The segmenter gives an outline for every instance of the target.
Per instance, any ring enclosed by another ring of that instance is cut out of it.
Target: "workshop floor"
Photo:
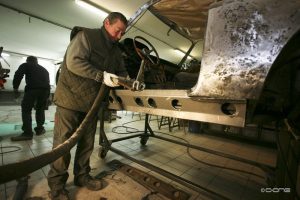
[[[193,182],[208,190],[212,191],[233,200],[238,199],[248,200],[261,199],[262,196],[261,189],[267,187],[265,180],[258,176],[264,176],[264,172],[254,166],[194,149],[189,149],[190,156],[186,147],[158,139],[150,137],[145,147],[140,145],[140,138],[129,139],[111,144],[114,147],[125,152],[136,159],[142,160],[152,164],[171,173]],[[52,147],[53,127],[53,122],[55,110],[55,106],[50,106],[48,111],[46,111],[46,134],[39,136],[34,136],[32,141],[11,142],[10,137],[21,133],[21,111],[19,106],[0,106],[0,165],[4,165],[27,159],[41,154],[50,151]],[[202,134],[190,133],[186,130],[175,128],[170,133],[165,125],[160,131],[167,134],[157,133],[155,134],[196,145],[201,147],[236,156],[246,159],[270,165],[275,167],[276,161],[276,150],[265,148],[218,137],[211,136]],[[99,133],[96,136],[94,151],[91,158],[92,175],[96,175],[108,168],[106,164],[110,161],[116,159],[152,174],[178,187],[183,187],[181,185],[159,175],[110,151],[109,151],[104,159],[98,158],[99,148]],[[140,121],[140,116],[125,111],[116,113],[121,119],[113,120],[111,123],[105,122],[105,131],[109,139],[126,136],[123,134],[112,133],[112,128],[118,133],[126,131],[125,128],[115,128],[113,127],[120,126],[126,122],[135,121],[124,125],[132,128],[126,130],[134,132],[137,128],[142,131],[144,127],[144,115]],[[48,165],[30,174],[29,185],[26,196],[26,198],[41,197],[40,199],[47,199],[47,194],[49,190],[46,178],[49,169]],[[14,199],[17,182],[14,180],[0,185],[0,200]],[[80,193],[86,193],[86,189],[73,186],[73,180],[72,171],[73,167],[72,162],[69,169],[70,175],[67,186],[73,199],[80,199]],[[193,194],[192,199],[212,199],[198,191]],[[152,116],[151,123],[152,130],[158,131],[158,124],[156,120],[156,116]],[[104,199],[136,200],[125,196],[112,198],[108,196],[102,195]],[[234,168],[240,170],[246,171],[251,173],[244,173],[240,171],[228,170],[224,168]],[[75,148],[71,149],[73,162]],[[212,165],[218,165],[218,168]],[[76,196],[74,192],[76,189]]]

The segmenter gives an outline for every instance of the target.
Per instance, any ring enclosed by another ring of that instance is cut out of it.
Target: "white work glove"
[[[111,87],[118,87],[119,85],[116,79],[113,80],[113,78],[118,78],[118,76],[114,74],[106,72],[105,70],[103,73],[103,83],[108,86]]]

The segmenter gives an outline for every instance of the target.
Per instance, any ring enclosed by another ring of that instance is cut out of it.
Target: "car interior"
[[[143,79],[147,89],[188,89],[192,87],[196,84],[200,69],[200,64],[202,63],[196,60],[192,60],[187,63],[183,66],[178,65],[161,58],[157,58],[153,54],[148,56],[158,63],[146,62],[145,67],[144,75]],[[120,42],[120,46],[125,63],[125,66],[128,72],[131,79],[136,79],[141,65],[142,59],[137,52],[133,42],[135,42],[138,49],[149,49],[148,46],[141,42],[137,41],[131,38],[126,38]]]

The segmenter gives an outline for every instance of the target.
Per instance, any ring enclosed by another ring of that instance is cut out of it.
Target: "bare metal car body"
[[[289,42],[293,36],[299,39],[300,21],[300,0],[288,0],[283,3],[281,0],[225,0],[221,1],[209,0],[152,0],[139,9],[131,19],[131,24],[134,25],[136,20],[147,10],[170,27],[174,31],[191,41],[191,48],[186,52],[189,53],[197,42],[203,40],[203,49],[200,72],[197,83],[190,89],[147,89],[143,91],[116,90],[114,95],[110,95],[110,109],[123,109],[131,111],[179,118],[226,125],[241,127],[253,120],[253,116],[257,110],[257,105],[263,108],[266,100],[262,100],[264,88],[268,88],[269,80],[286,81],[285,79],[280,80],[280,73],[270,73],[272,68],[280,68],[284,65],[276,60],[285,60],[280,55],[285,46],[290,46]],[[280,91],[275,91],[272,99],[284,99]],[[282,107],[278,101],[274,100],[274,107]],[[285,90],[284,86],[281,90]]]

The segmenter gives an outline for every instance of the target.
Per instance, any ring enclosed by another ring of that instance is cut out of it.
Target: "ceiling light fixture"
[[[4,57],[9,57],[11,55],[7,53],[5,53],[4,52],[0,55]]]
[[[105,11],[97,7],[94,6],[96,5],[92,5],[92,2],[80,0],[75,0],[75,3],[80,6],[93,12],[99,15],[104,18],[108,15],[108,12]]]

